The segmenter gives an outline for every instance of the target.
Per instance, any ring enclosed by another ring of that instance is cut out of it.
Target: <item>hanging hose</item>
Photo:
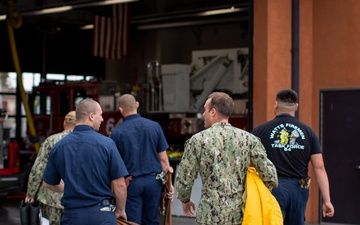
[[[25,108],[28,126],[30,133],[31,137],[34,141],[34,147],[37,154],[39,150],[39,142],[36,137],[37,136],[29,106],[23,84],[22,74],[18,57],[16,45],[14,33],[13,29],[20,27],[22,23],[22,19],[21,14],[17,11],[13,9],[13,0],[8,0],[8,15],[6,20],[9,37],[10,46],[14,64],[15,70],[17,74],[17,82],[19,89],[21,98]]]

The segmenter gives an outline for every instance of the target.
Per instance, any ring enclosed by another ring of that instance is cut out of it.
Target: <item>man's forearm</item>
[[[125,208],[127,195],[127,189],[124,176],[122,177],[112,181],[113,187],[113,191],[115,196],[116,202],[116,208],[121,211],[125,212]]]
[[[320,169],[314,169],[315,174],[318,185],[324,202],[330,202],[330,196],[329,183],[326,171],[324,170],[326,169],[322,169],[318,168]]]
[[[57,185],[53,185],[47,184],[44,180],[43,182],[43,186],[53,191],[63,193],[64,191],[64,183],[61,182],[61,183]]]
[[[164,152],[158,153],[159,160],[162,168],[162,172],[163,170],[166,174],[168,172],[170,165],[168,157],[166,153],[166,151],[162,151]]]

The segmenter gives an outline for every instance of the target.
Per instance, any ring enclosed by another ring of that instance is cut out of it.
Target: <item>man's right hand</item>
[[[34,202],[34,198],[26,197],[25,198],[25,203],[29,203],[27,202],[33,203]]]
[[[115,210],[116,218],[124,218],[122,219],[127,220],[127,216],[125,212],[126,211]]]
[[[326,202],[328,203],[323,203],[322,210],[323,208],[323,216],[326,217],[333,217],[334,215],[334,211],[335,211],[333,206],[331,202]]]
[[[195,215],[195,213],[194,213],[196,209],[194,202],[191,199],[190,201],[186,203],[182,203],[182,206],[184,215],[191,217],[194,217]]]

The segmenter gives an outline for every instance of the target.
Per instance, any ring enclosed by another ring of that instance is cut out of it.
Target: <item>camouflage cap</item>
[[[76,121],[76,115],[75,111],[70,111],[65,117],[65,121],[69,122],[74,121]]]

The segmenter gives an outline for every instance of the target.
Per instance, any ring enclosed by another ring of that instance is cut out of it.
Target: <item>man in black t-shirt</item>
[[[334,214],[334,208],[330,199],[329,183],[322,156],[320,145],[318,138],[312,129],[295,118],[295,113],[298,108],[298,96],[296,92],[290,89],[284,89],[277,93],[276,100],[274,108],[275,118],[256,127],[252,133],[260,138],[266,150],[269,159],[273,162],[276,167],[279,180],[278,188],[273,188],[272,193],[279,203],[282,211],[284,221],[284,225],[303,225],[305,220],[305,212],[309,194],[309,189],[310,179],[308,176],[308,163],[311,161],[323,199],[323,204],[322,208],[324,217],[332,217]]]

